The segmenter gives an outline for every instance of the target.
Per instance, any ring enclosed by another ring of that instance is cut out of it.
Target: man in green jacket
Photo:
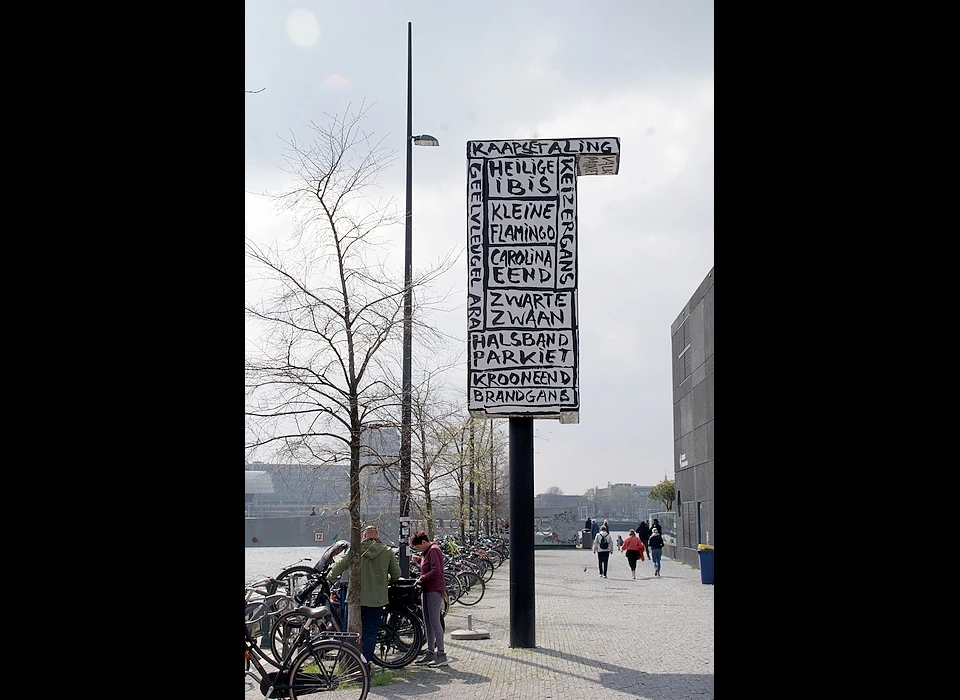
[[[363,531],[363,538],[358,548],[360,560],[360,598],[362,630],[362,651],[368,665],[372,659],[378,634],[382,623],[383,607],[389,602],[388,585],[402,576],[397,558],[392,549],[380,541],[377,527],[369,524]],[[348,568],[355,552],[351,549],[348,554],[339,560],[331,569],[329,577],[334,578]]]

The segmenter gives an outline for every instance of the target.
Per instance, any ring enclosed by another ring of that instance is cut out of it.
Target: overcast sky
[[[436,135],[440,148],[413,148],[414,267],[420,268],[466,246],[466,142],[470,140],[617,136],[622,140],[619,175],[580,177],[577,184],[580,408],[579,424],[561,425],[557,420],[535,420],[535,492],[557,485],[569,495],[617,481],[649,486],[674,476],[670,325],[714,265],[714,2],[678,1],[487,0],[483,2],[372,0],[341,2],[246,0],[244,89],[264,91],[245,95],[245,221],[248,234],[261,241],[283,239],[290,226],[259,193],[284,189],[290,182],[281,171],[282,136],[309,136],[308,124],[366,101],[373,105],[363,125],[398,153],[396,164],[378,178],[384,194],[404,205],[408,21],[413,24],[413,132]],[[435,326],[466,341],[466,258],[463,254],[439,286],[454,289],[456,310],[437,316]],[[397,269],[402,271],[403,226],[397,232]],[[458,386],[467,387],[465,366]]]

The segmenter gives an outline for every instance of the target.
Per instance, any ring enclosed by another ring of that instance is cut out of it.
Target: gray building
[[[324,511],[331,513],[350,505],[349,465],[313,465],[253,463],[245,465],[245,516],[261,518],[307,515],[315,505],[318,514]],[[398,480],[399,435],[396,428],[377,426],[365,430],[361,439],[361,462],[364,466],[361,472],[361,517],[383,513],[393,513],[399,511]]]
[[[677,538],[676,559],[695,566],[699,565],[698,544],[715,545],[714,510],[714,272],[712,268],[671,326],[673,358],[674,462],[675,474],[677,521]]]

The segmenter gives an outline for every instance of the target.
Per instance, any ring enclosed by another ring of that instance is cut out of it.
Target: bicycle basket
[[[401,579],[396,582],[388,586],[389,601],[391,605],[398,605],[407,606],[416,604],[417,600],[417,587],[415,579]]]

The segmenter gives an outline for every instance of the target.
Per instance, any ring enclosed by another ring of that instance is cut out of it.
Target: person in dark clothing
[[[643,544],[648,550],[648,542],[650,534],[650,527],[646,521],[641,521],[638,525],[636,532],[637,536]]]
[[[656,526],[651,532],[649,540],[649,546],[651,554],[651,560],[655,567],[654,575],[660,577],[662,550],[664,542],[659,530]]]
[[[422,608],[427,641],[425,655],[413,663],[432,667],[447,666],[447,658],[445,653],[443,636],[444,632],[441,612],[443,599],[446,594],[446,584],[444,576],[444,563],[446,559],[439,546],[430,540],[426,532],[418,530],[410,538],[411,545],[420,553],[411,559],[420,565],[420,575],[417,581],[422,587]]]
[[[653,530],[655,529],[659,531],[662,536],[663,532],[663,529],[659,522],[658,518],[654,518],[650,526],[650,534],[652,535]],[[649,549],[649,544],[648,547]]]
[[[592,532],[592,519],[588,516],[585,522],[584,529]]]
[[[606,525],[603,525],[598,532],[593,544],[592,551],[598,555],[598,564],[600,577],[607,578],[608,563],[610,554],[613,548],[613,540],[609,533]]]

